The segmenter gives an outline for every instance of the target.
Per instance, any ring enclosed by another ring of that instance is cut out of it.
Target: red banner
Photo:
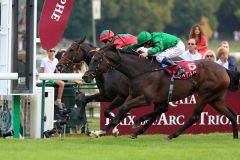
[[[71,11],[74,1],[75,0],[45,0],[44,6],[41,15],[39,23],[38,28],[39,35],[42,46],[44,49],[48,50],[56,46],[57,44],[60,40],[64,32],[64,30],[67,24]]]
[[[176,131],[191,117],[193,109],[197,99],[197,96],[193,95],[184,99],[174,102],[169,103],[169,109],[167,113],[162,114],[146,132],[146,134],[170,134]],[[216,132],[232,132],[232,127],[230,121],[224,116],[215,111],[211,106],[207,105],[203,111],[200,116],[200,120],[195,124],[186,130],[184,133],[190,133],[194,134]],[[132,128],[134,121],[144,114],[149,113],[153,111],[153,106],[147,106],[145,107],[131,110],[129,116],[122,121],[118,127],[120,134],[130,134],[137,130]],[[226,104],[230,106],[237,114],[238,131],[240,128],[240,106],[238,100],[240,96],[240,91],[236,92],[229,92],[226,98]],[[104,110],[109,103],[101,103],[100,128],[102,129],[109,123],[109,119],[104,117]],[[117,109],[112,112],[117,113]],[[143,122],[141,126],[147,122]]]

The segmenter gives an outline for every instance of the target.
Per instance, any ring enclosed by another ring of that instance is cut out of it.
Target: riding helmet
[[[150,33],[145,31],[142,32],[141,31],[138,35],[138,39],[137,37],[138,43],[136,44],[141,45],[142,45],[150,40],[151,40],[152,37]]]
[[[101,41],[101,42],[108,39],[112,38],[116,35],[110,30],[103,30],[100,35],[100,37],[99,41]]]

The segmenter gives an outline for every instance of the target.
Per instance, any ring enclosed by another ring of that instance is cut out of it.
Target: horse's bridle
[[[87,59],[90,51],[89,51],[87,55],[84,60],[78,63],[76,63],[74,62],[75,58],[73,56],[73,60],[71,60],[68,58],[64,57],[64,55],[60,58],[62,58],[68,61],[67,63],[59,63],[59,65],[61,65],[65,67],[67,68],[65,69],[69,69],[68,70],[72,68],[74,65],[80,64],[84,63],[82,62]],[[75,45],[76,43],[78,47],[77,51],[78,53],[80,49],[81,51],[81,44],[79,44],[76,42],[74,42]],[[63,68],[61,71],[62,73]]]
[[[119,67],[120,64],[119,64],[115,66],[111,64],[107,58],[104,57],[104,51],[103,53],[100,53],[99,51],[95,51],[99,54],[101,54],[101,56],[99,60],[98,59],[98,63],[94,71],[90,72],[90,75],[94,77],[96,77],[98,71],[98,73],[104,73],[101,71],[99,71],[100,66],[104,60],[104,58],[105,58],[106,63],[107,67],[107,68],[111,69],[115,69]],[[117,49],[118,54],[120,54],[118,50]],[[120,59],[121,61],[121,58],[119,55]]]

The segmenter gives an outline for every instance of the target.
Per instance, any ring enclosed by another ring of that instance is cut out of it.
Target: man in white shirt
[[[187,61],[190,61],[202,59],[202,56],[197,50],[196,40],[192,38],[188,40],[188,44],[187,46],[188,50],[184,52],[184,53],[180,55],[181,58]]]
[[[56,52],[54,48],[51,49],[47,51],[48,57],[43,58],[41,62],[40,69],[40,73],[50,73],[59,72],[56,70],[56,66],[58,63],[58,61],[55,57],[55,52]],[[49,80],[48,83],[55,84],[57,84],[59,86],[58,90],[58,94],[57,98],[56,103],[57,104],[59,109],[63,109],[63,106],[61,101],[64,89],[64,83],[65,85],[64,81],[60,80]]]

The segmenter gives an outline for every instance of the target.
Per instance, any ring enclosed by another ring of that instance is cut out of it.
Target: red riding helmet
[[[101,41],[101,42],[105,40],[107,40],[114,37],[116,35],[110,30],[103,30],[100,35],[99,41]]]

